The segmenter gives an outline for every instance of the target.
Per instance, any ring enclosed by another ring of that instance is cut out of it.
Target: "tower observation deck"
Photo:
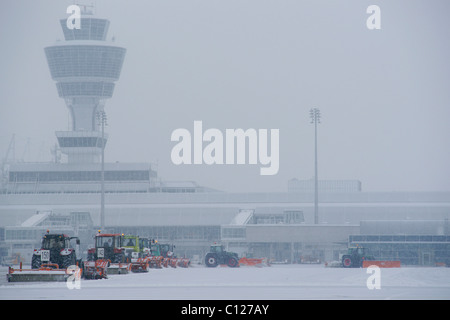
[[[64,99],[71,115],[71,131],[57,131],[56,134],[61,152],[67,155],[69,163],[98,163],[100,160],[102,148],[107,142],[107,134],[102,141],[100,126],[97,120],[97,114],[104,111],[105,101],[113,96],[115,81],[119,79],[126,52],[125,48],[115,46],[113,42],[106,39],[110,22],[106,19],[95,18],[90,12],[84,11],[81,16],[80,29],[68,29],[66,19],[59,20],[66,40],[45,48],[45,52],[52,79],[56,81],[57,90],[59,97]]]

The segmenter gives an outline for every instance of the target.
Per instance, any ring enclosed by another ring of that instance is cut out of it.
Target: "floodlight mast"
[[[314,177],[315,181],[315,188],[314,209],[314,224],[318,224],[319,219],[318,214],[318,162],[317,157],[318,159],[317,152],[317,125],[320,124],[320,120],[321,116],[320,110],[318,108],[314,108],[310,110],[310,115],[311,121],[314,125],[315,131],[315,173]]]
[[[101,201],[100,220],[100,224],[101,230],[104,230],[105,224],[105,198],[104,167],[104,163],[105,137],[104,128],[107,124],[107,119],[106,114],[104,110],[101,110],[96,113],[97,120],[99,124],[101,127]]]

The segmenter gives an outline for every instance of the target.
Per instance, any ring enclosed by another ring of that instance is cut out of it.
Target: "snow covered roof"
[[[254,210],[252,209],[247,209],[243,210],[240,210],[238,214],[234,217],[230,224],[233,225],[243,225],[247,224],[253,215],[254,214]]]
[[[38,211],[37,213],[29,218],[20,225],[23,227],[31,227],[36,226],[47,218],[51,213],[51,211],[43,211],[45,212]]]
[[[193,188],[198,187],[197,183],[193,181],[164,181],[160,184],[164,187],[169,187],[186,188]]]
[[[19,162],[10,164],[9,171],[16,172],[52,171],[97,171],[100,169],[99,164],[95,163],[52,163],[48,162],[44,163],[36,163]],[[150,170],[152,166],[148,163],[127,163],[115,162],[113,163],[105,163],[105,170],[108,171],[135,170]]]
[[[405,235],[409,234],[420,235],[447,235],[450,227],[449,220],[441,220],[372,220],[364,220],[360,222],[361,230],[361,234],[374,235],[384,235],[388,234],[393,235]]]

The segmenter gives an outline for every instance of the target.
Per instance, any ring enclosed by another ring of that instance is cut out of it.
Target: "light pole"
[[[314,123],[315,131],[315,195],[314,206],[315,204],[314,211],[314,223],[318,225],[318,171],[317,150],[317,124],[320,123],[320,118],[321,116],[320,111],[318,108],[314,108],[310,110],[310,113],[311,123]]]
[[[104,128],[107,124],[107,119],[105,111],[101,110],[103,111],[99,111],[96,113],[97,119],[98,121],[101,126],[101,199],[100,222],[100,230],[103,230],[105,225],[105,198],[104,175],[104,151],[105,147]]]

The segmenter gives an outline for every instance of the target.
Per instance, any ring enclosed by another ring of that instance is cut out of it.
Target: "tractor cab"
[[[174,251],[175,245],[167,244],[161,244],[161,252],[164,257],[174,257]]]
[[[150,251],[152,256],[162,256],[161,251],[161,247],[160,245],[157,241],[153,240],[152,239],[150,246]]]
[[[358,247],[352,247],[348,248],[348,254],[353,255],[365,256],[370,254],[369,249],[364,247],[356,246]]]
[[[161,256],[165,258],[169,257],[173,257],[173,256],[175,245],[167,244],[162,244],[155,240],[153,240],[152,239],[150,248],[152,257],[153,256]]]
[[[104,234],[98,233],[95,237],[95,248],[90,248],[88,251],[88,261],[94,261],[100,259],[104,259],[109,260],[114,263],[124,262],[124,251],[122,247],[122,234]]]
[[[69,245],[67,239],[64,235],[56,234],[48,234],[43,237],[42,242],[41,248],[44,249],[51,250],[58,249],[62,249],[70,246]]]
[[[130,235],[124,235],[122,238],[122,245],[125,249],[125,254],[126,258],[130,259],[133,258],[139,258],[140,254],[140,249],[139,238],[138,236]]]
[[[223,245],[219,245],[215,244],[210,246],[210,252],[215,253],[221,254],[221,253],[225,251]]]
[[[150,254],[150,247],[151,249],[150,241],[151,243],[150,239],[146,238],[139,238],[139,247],[140,253],[141,251],[143,255],[146,256]]]

